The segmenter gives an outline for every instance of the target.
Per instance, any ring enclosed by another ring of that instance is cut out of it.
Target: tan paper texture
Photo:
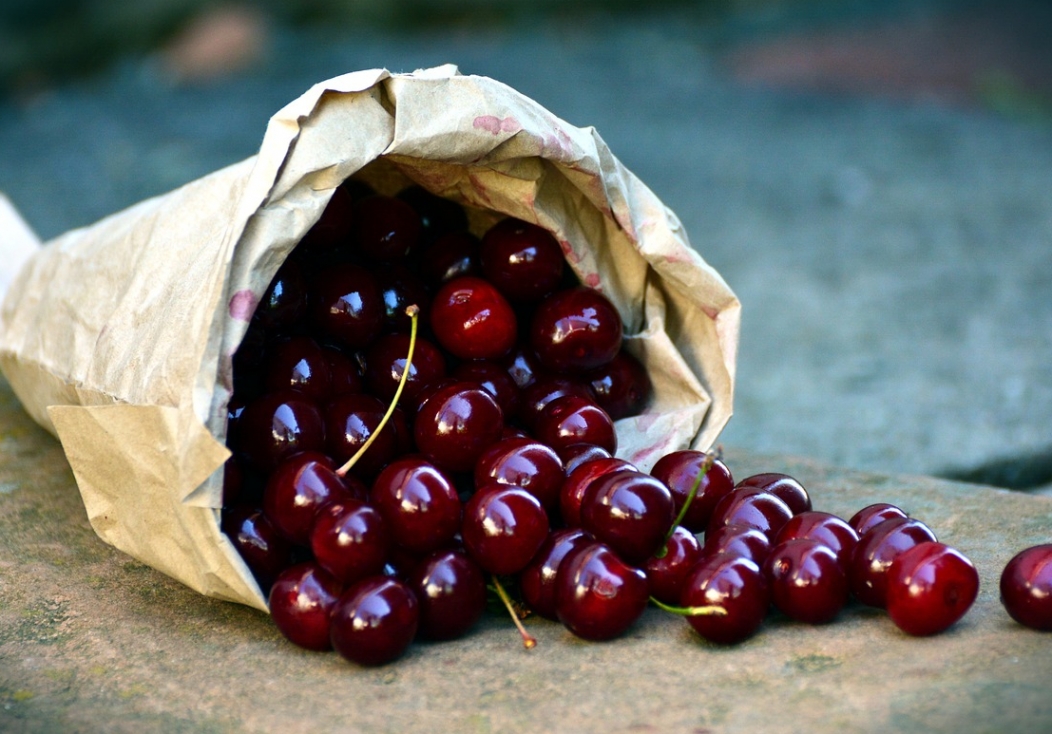
[[[0,315],[0,367],[29,414],[62,441],[94,529],[105,541],[205,594],[266,609],[266,601],[239,556],[219,529],[227,404],[232,390],[232,360],[256,305],[285,257],[319,217],[336,186],[354,173],[387,194],[413,182],[466,206],[477,234],[506,214],[539,224],[554,233],[581,282],[604,291],[623,315],[627,348],[644,362],[654,383],[654,398],[643,415],[618,421],[619,455],[648,469],[661,454],[682,447],[709,448],[731,416],[740,304],[725,282],[691,247],[677,217],[616,159],[594,129],[571,126],[505,85],[445,66],[404,75],[375,70],[347,74],[316,85],[271,118],[258,155],[46,243],[20,269],[7,292]],[[8,248],[6,227],[0,226],[0,253]]]

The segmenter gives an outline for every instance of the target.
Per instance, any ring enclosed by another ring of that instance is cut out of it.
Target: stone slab
[[[852,606],[832,625],[815,628],[774,618],[749,642],[725,649],[695,638],[683,621],[652,609],[621,639],[601,644],[578,641],[553,622],[527,620],[540,645],[525,652],[509,622],[496,615],[460,642],[414,645],[402,661],[377,669],[362,669],[331,654],[305,653],[285,641],[262,612],[205,598],[105,545],[92,533],[60,446],[23,414],[6,385],[0,384],[0,730],[8,734],[67,732],[593,732],[944,732],[1049,731],[1052,727],[1048,682],[1052,673],[1052,637],[1013,624],[998,604],[996,581],[1002,567],[1020,547],[1052,539],[1052,499],[914,476],[848,472],[817,461],[729,450],[726,459],[738,477],[763,470],[791,472],[810,488],[816,507],[846,515],[874,501],[897,502],[974,560],[983,581],[978,602],[962,621],[942,635],[918,640],[903,635],[882,612]]]

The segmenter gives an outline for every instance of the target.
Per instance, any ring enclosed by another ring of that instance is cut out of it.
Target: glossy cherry
[[[1001,602],[1010,616],[1017,622],[1032,629],[1046,631],[1052,630],[1052,544],[1041,544],[1024,549],[1015,555],[1003,569],[999,583]]]
[[[762,473],[747,477],[739,482],[735,487],[754,487],[762,489],[776,496],[786,504],[794,515],[812,509],[812,503],[809,495],[803,485],[793,477],[780,473]]]
[[[434,640],[447,640],[461,637],[471,630],[483,615],[486,607],[486,586],[483,571],[463,550],[450,549],[434,552],[418,563],[406,580],[420,604],[420,617],[419,632],[421,636]]]
[[[405,258],[411,249],[416,245],[422,230],[420,218],[412,206],[400,199],[381,195],[376,195],[354,202],[352,218],[352,234],[360,252],[370,259],[383,262]]]
[[[743,641],[756,633],[765,619],[770,601],[769,591],[765,577],[759,566],[747,558],[725,554],[720,554],[704,559],[695,566],[688,577],[679,603],[685,607],[716,606],[726,611],[724,615],[688,615],[687,620],[697,633],[707,640],[721,644],[733,644]]]
[[[582,381],[568,377],[553,375],[539,376],[531,385],[521,390],[521,407],[519,413],[519,417],[523,425],[533,431],[546,408],[553,400],[569,395],[575,395],[590,403],[594,403],[594,396],[588,386]]]
[[[451,375],[459,381],[476,383],[492,395],[500,406],[503,414],[507,419],[517,415],[520,409],[521,399],[521,392],[511,375],[496,361],[486,360],[474,360],[460,363],[452,371]]]
[[[551,370],[563,373],[575,373],[597,368],[613,359],[620,349],[622,341],[622,323],[619,313],[610,301],[596,290],[585,287],[577,287],[556,292],[542,301],[535,310],[529,332],[530,344],[542,365]]]
[[[325,506],[317,513],[310,534],[310,548],[319,565],[344,584],[351,584],[365,577],[382,573],[392,545],[390,534],[380,513],[365,501],[353,499],[345,499]]]
[[[468,233],[454,233],[445,235],[437,240],[424,251],[420,259],[420,267],[423,278],[434,287],[464,276],[481,276],[481,269],[479,263],[479,239]]]
[[[556,620],[556,579],[561,562],[572,550],[593,541],[592,537],[578,528],[564,528],[551,531],[529,564],[519,574],[519,585],[523,600],[536,614],[551,620]]]
[[[537,498],[518,487],[495,483],[481,486],[465,505],[461,533],[464,544],[473,559],[486,571],[493,574],[504,575],[517,573],[527,566],[547,537],[550,529],[547,515]]]
[[[765,533],[755,527],[733,523],[728,525],[724,525],[706,533],[702,549],[704,557],[710,557],[722,553],[747,558],[762,567],[772,547],[771,541]]]
[[[238,420],[237,447],[246,458],[251,466],[262,471],[270,471],[285,459],[299,452],[323,450],[325,442],[325,431],[321,413],[315,403],[302,394],[290,389],[266,394],[247,404]]]
[[[558,568],[556,583],[556,613],[559,620],[575,635],[587,640],[602,641],[620,636],[641,616],[648,603],[649,588],[644,571],[626,564],[609,546],[599,542],[591,542],[574,549],[564,557]]]
[[[511,301],[536,301],[553,292],[561,284],[565,262],[561,247],[551,233],[537,225],[513,218],[507,218],[492,226],[483,237],[480,250],[480,261],[484,276]]]
[[[613,422],[607,414],[593,402],[576,395],[568,395],[554,399],[548,403],[534,425],[534,433],[539,440],[556,449],[577,443],[590,443],[600,446],[613,454],[617,447],[617,435]]]
[[[570,527],[581,527],[581,507],[584,495],[591,483],[597,478],[610,473],[621,471],[637,471],[636,467],[629,462],[618,458],[609,457],[585,462],[569,473],[560,490],[560,514],[564,524]]]
[[[784,524],[791,518],[793,513],[787,504],[773,494],[757,487],[746,486],[737,488],[722,498],[715,506],[708,527],[710,533],[723,525],[736,524],[749,525],[762,531],[772,540]]]
[[[810,624],[824,624],[834,620],[848,600],[848,587],[846,574],[833,550],[818,540],[807,538],[797,538],[783,541],[773,546],[763,566],[772,601],[777,608],[792,619]]]
[[[269,331],[289,329],[306,316],[308,305],[308,289],[307,280],[300,265],[292,260],[287,260],[276,273],[256,308],[254,316],[263,328]]]
[[[851,517],[848,523],[855,531],[860,538],[871,529],[885,520],[893,518],[906,518],[907,514],[897,506],[887,503],[876,503],[864,507]]]
[[[281,341],[271,348],[265,371],[265,386],[268,391],[291,389],[301,392],[311,400],[317,402],[326,399],[332,391],[332,382],[329,357],[320,345],[311,338],[300,336]]]
[[[276,577],[293,563],[293,544],[279,533],[261,510],[246,505],[229,509],[224,512],[222,520],[222,529],[252,572],[264,593],[268,590]]]
[[[383,304],[383,330],[407,333],[411,330],[411,320],[406,311],[409,306],[414,305],[419,309],[421,322],[426,323],[430,306],[431,296],[423,281],[403,264],[389,264],[378,270],[376,276]]]
[[[890,618],[902,631],[915,636],[931,635],[944,631],[964,616],[976,599],[980,582],[978,574],[972,562],[958,551],[941,543],[930,541],[917,544],[896,556],[887,573],[886,607]]]
[[[934,533],[923,523],[915,519],[893,517],[875,526],[862,536],[854,554],[848,576],[851,593],[863,604],[881,608],[885,608],[887,591],[887,572],[896,556],[908,549],[923,542],[936,540]]]
[[[317,452],[305,452],[294,456],[279,465],[269,477],[263,496],[263,510],[278,532],[293,543],[302,546],[309,546],[311,529],[317,514],[325,506],[333,502],[355,499],[364,489],[354,478],[344,478],[337,475],[329,458]]]
[[[680,524],[698,534],[707,528],[716,504],[735,487],[731,473],[724,462],[716,457],[711,463],[698,485],[695,495]],[[705,452],[693,450],[682,450],[667,454],[659,459],[652,468],[651,474],[669,488],[675,501],[678,514],[709,458]]]
[[[502,411],[491,394],[473,383],[459,382],[444,386],[430,395],[419,408],[414,423],[414,438],[418,449],[434,463],[448,470],[456,472],[468,472],[473,470],[476,462],[485,450],[500,437],[504,424]]]
[[[681,525],[675,528],[669,537],[663,550],[647,559],[643,567],[648,579],[651,596],[669,605],[678,605],[688,576],[702,556],[702,548],[696,536]]]
[[[558,510],[560,491],[565,478],[562,462],[552,448],[533,439],[516,437],[501,440],[493,444],[479,457],[474,469],[474,480],[477,488],[492,482],[520,487],[536,497],[548,513]]]
[[[288,568],[279,575],[272,586],[269,595],[269,607],[272,619],[280,632],[293,643],[308,650],[323,651],[331,649],[330,630],[330,615],[344,587],[336,579],[312,562],[306,562]]]
[[[598,459],[612,457],[609,451],[597,445],[585,443],[578,443],[561,447],[557,452],[564,465],[564,470],[567,476],[581,464]]]
[[[582,377],[590,387],[595,396],[596,402],[615,420],[639,414],[643,411],[652,393],[652,385],[646,368],[635,358],[622,349],[607,363],[584,373]]]
[[[812,510],[797,514],[784,524],[775,538],[775,544],[793,539],[808,538],[820,542],[833,550],[841,567],[847,572],[850,567],[852,558],[859,541],[859,536],[851,526],[839,517],[830,513]]]
[[[425,554],[439,549],[451,542],[461,526],[462,504],[451,478],[442,470],[420,457],[408,456],[393,461],[382,470],[373,483],[369,499],[383,517],[395,543],[415,554]]]
[[[327,450],[339,465],[347,462],[376,433],[380,434],[360,457],[351,470],[352,473],[370,481],[384,465],[394,458],[397,447],[397,438],[393,426],[387,424],[380,428],[383,417],[387,410],[387,405],[373,395],[349,393],[334,399],[327,407],[325,413],[326,441]]]
[[[395,333],[379,337],[365,352],[365,381],[370,394],[384,401],[392,400],[399,386],[409,353],[410,338],[409,334]],[[446,360],[439,348],[427,339],[416,338],[409,373],[404,386],[401,399],[403,404],[412,404],[423,389],[446,376]]]
[[[331,616],[331,646],[344,658],[361,665],[370,666],[382,665],[401,657],[415,636],[419,625],[419,604],[411,589],[403,582],[387,576],[374,576],[362,580],[347,589],[333,606]]]
[[[437,292],[432,302],[430,321],[431,328],[441,346],[460,359],[495,359],[507,355],[515,344],[517,336],[517,325],[515,313],[503,295],[488,281],[475,277],[465,276],[447,282]]]
[[[311,288],[310,314],[312,321],[321,334],[351,348],[362,348],[378,336],[382,327],[385,312],[380,287],[374,275],[368,270],[353,264],[341,264],[324,270],[315,276]]]
[[[675,515],[672,496],[665,485],[648,474],[634,471],[609,473],[592,482],[583,496],[581,508],[581,527],[598,540],[608,545],[627,562],[641,565],[662,548],[667,534],[671,531]]]

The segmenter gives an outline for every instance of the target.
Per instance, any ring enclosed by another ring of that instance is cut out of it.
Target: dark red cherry
[[[272,347],[266,367],[265,387],[269,392],[290,389],[301,392],[312,401],[321,401],[327,398],[333,389],[328,355],[312,338],[300,336],[282,341]]]
[[[530,562],[548,535],[549,529],[548,518],[541,504],[535,497],[519,487],[493,483],[479,488],[465,506],[461,533],[465,547],[476,562],[489,573],[500,575],[519,573]]]
[[[770,601],[769,591],[763,572],[754,562],[744,557],[719,554],[705,559],[695,566],[688,577],[680,602],[683,607],[717,606],[727,612],[722,615],[697,615],[686,617],[689,623],[699,635],[709,641],[721,644],[734,644],[749,638],[758,631],[767,613]]]
[[[593,540],[588,534],[577,528],[562,528],[551,532],[528,565],[519,573],[519,585],[523,600],[535,613],[547,619],[557,620],[556,605],[556,581],[559,567],[565,556],[575,549]]]
[[[640,565],[660,550],[674,522],[674,503],[668,488],[655,478],[641,472],[624,471],[607,474],[592,482],[583,496],[581,508],[581,527],[601,542],[606,543],[627,562]]]
[[[331,646],[344,658],[359,665],[370,666],[382,665],[401,657],[415,636],[419,622],[419,603],[410,588],[399,580],[384,576],[374,576],[362,580],[347,589],[333,606],[331,621]]]
[[[537,358],[528,345],[517,344],[505,358],[500,361],[520,389],[525,389],[534,383],[544,371]]]
[[[391,539],[383,518],[375,508],[361,500],[345,499],[325,506],[316,515],[310,535],[310,547],[318,564],[345,585],[351,584],[367,576],[380,574],[383,570],[391,547]]]
[[[363,381],[355,362],[337,350],[330,348],[322,348],[329,368],[331,380],[331,391],[327,398],[335,398],[348,393],[357,393],[363,391]]]
[[[511,376],[498,362],[487,360],[475,360],[460,363],[452,372],[452,376],[460,381],[476,383],[492,395],[500,406],[504,417],[511,417],[519,414],[521,399],[520,390]]]
[[[222,519],[222,529],[252,572],[264,593],[268,590],[276,577],[293,563],[293,545],[285,538],[279,534],[261,510],[246,506],[240,506],[224,511]]]
[[[885,520],[897,517],[906,518],[907,514],[895,505],[884,503],[875,503],[867,506],[857,512],[848,522],[860,537],[864,535],[871,529]]]
[[[556,451],[564,465],[564,471],[567,476],[580,465],[595,460],[612,458],[610,452],[597,445],[585,443],[577,443],[562,447]]]
[[[556,449],[576,443],[590,443],[600,446],[613,454],[617,447],[617,435],[612,420],[604,411],[592,402],[576,395],[568,395],[554,399],[548,403],[534,425],[534,433],[539,440]]]
[[[312,284],[311,318],[321,333],[353,349],[365,347],[378,336],[383,325],[384,307],[379,285],[371,272],[356,265],[343,264],[328,268],[316,275]]]
[[[377,430],[387,410],[387,405],[377,398],[367,394],[349,393],[335,399],[326,407],[325,420],[328,453],[341,465],[355,455]],[[357,476],[370,479],[395,456],[397,438],[393,427],[388,423],[380,430],[376,439],[361,456],[350,471]]]
[[[475,485],[479,487],[492,482],[520,487],[537,498],[548,513],[558,510],[560,490],[565,479],[562,463],[555,451],[546,445],[528,438],[508,438],[494,443],[482,454],[475,465],[474,474]]]
[[[536,225],[509,217],[497,223],[486,232],[482,240],[480,255],[481,266],[484,276],[512,301],[536,301],[553,292],[561,283],[565,262],[561,247],[555,238],[546,230]]]
[[[492,284],[482,279],[468,276],[455,279],[444,284],[437,293],[432,303],[430,322],[432,330],[441,346],[460,359],[496,359],[504,356],[510,352],[517,338],[517,324],[515,314],[508,302]]]
[[[397,194],[397,198],[409,204],[417,213],[420,219],[423,238],[430,241],[449,233],[466,231],[468,224],[467,216],[463,207],[455,201],[436,195],[417,185],[413,185],[402,190]]]
[[[530,328],[530,344],[542,365],[551,370],[563,373],[574,373],[596,368],[612,360],[622,345],[622,322],[619,314],[610,301],[596,290],[584,286],[556,292],[544,299],[536,308]]]
[[[786,503],[774,495],[756,487],[748,486],[737,488],[725,496],[715,505],[707,531],[712,532],[722,525],[741,524],[755,527],[763,532],[772,540],[781,528],[792,516],[792,512]]]
[[[636,467],[629,462],[616,458],[599,459],[582,464],[573,471],[569,473],[560,490],[560,512],[563,522],[570,527],[581,527],[581,506],[584,495],[591,483],[597,478],[610,473],[620,471],[637,471]]]
[[[848,577],[851,592],[862,604],[882,608],[886,607],[887,581],[888,570],[897,555],[908,549],[923,542],[937,540],[933,532],[922,522],[908,518],[891,518],[870,529],[860,540],[852,559]]]
[[[424,251],[420,259],[421,272],[425,280],[434,287],[464,276],[481,276],[481,270],[478,260],[480,243],[478,239],[468,232],[447,234],[438,239]]]
[[[834,551],[817,539],[797,538],[778,543],[771,549],[764,566],[772,601],[777,608],[792,619],[810,624],[823,624],[834,620],[848,600],[848,588],[846,575]]]
[[[414,437],[418,449],[434,463],[450,471],[459,472],[471,472],[481,454],[500,437],[504,426],[502,411],[490,393],[471,383],[455,383],[440,389],[428,397],[418,410],[414,423]]]
[[[640,414],[646,405],[653,390],[647,369],[635,358],[621,349],[610,362],[585,372],[582,376],[594,393],[596,402],[615,420]]]
[[[754,487],[762,489],[776,496],[786,504],[794,515],[812,509],[812,505],[809,495],[803,486],[791,476],[779,473],[764,473],[750,476],[737,483],[736,488],[745,487]]]
[[[705,557],[714,556],[721,553],[748,558],[762,568],[771,549],[771,541],[764,532],[748,525],[734,524],[720,526],[712,531],[707,532],[702,550]]]
[[[648,579],[651,596],[669,605],[678,605],[688,576],[693,568],[702,557],[702,550],[697,537],[683,526],[677,525],[665,545],[664,551],[652,556],[645,562],[644,569]]]
[[[269,592],[269,609],[274,622],[278,629],[288,640],[301,647],[316,651],[325,651],[331,649],[330,632],[330,615],[343,588],[339,582],[313,562],[306,562],[286,569],[277,577]]]
[[[249,403],[238,420],[238,447],[251,466],[262,471],[269,471],[285,459],[299,452],[322,450],[325,443],[325,431],[321,413],[313,402],[301,393],[290,390],[268,393]]]
[[[731,473],[724,462],[715,458],[698,485],[695,495],[680,523],[693,532],[700,533],[707,528],[716,504],[733,489],[734,485]],[[650,474],[665,484],[671,491],[676,504],[676,513],[681,510],[707,459],[706,452],[691,450],[681,450],[662,456],[652,469]]]
[[[384,401],[392,400],[396,392],[404,370],[409,350],[410,335],[397,333],[381,336],[365,352],[365,381],[370,393]],[[408,377],[400,401],[405,405],[414,404],[417,395],[427,386],[446,376],[446,364],[444,356],[437,346],[425,339],[417,338]]]
[[[886,606],[889,616],[900,629],[910,635],[923,636],[940,633],[959,621],[973,604],[977,596],[980,582],[978,574],[972,562],[957,550],[938,542],[923,542],[900,553],[891,564],[887,576]]]
[[[780,543],[788,540],[806,538],[815,540],[832,549],[845,573],[849,570],[852,558],[859,541],[859,537],[853,528],[841,518],[829,513],[811,510],[797,514],[783,525],[775,539],[775,543]]]
[[[483,571],[462,549],[436,551],[421,561],[410,574],[407,582],[420,603],[420,621],[419,634],[433,640],[447,640],[463,637],[479,620],[486,609],[486,586]]]
[[[1044,631],[1052,630],[1052,544],[1043,544],[1024,549],[1014,556],[1003,569],[999,583],[1001,601],[1007,612],[1016,622],[1032,629]]]
[[[644,572],[625,563],[610,547],[598,542],[591,542],[574,549],[564,557],[558,568],[556,583],[556,611],[558,619],[575,635],[587,640],[602,641],[620,636],[641,616],[648,603],[649,589]]]
[[[533,430],[548,405],[555,399],[570,395],[575,395],[591,403],[595,402],[590,389],[582,381],[571,378],[552,375],[538,377],[531,385],[521,391],[521,406],[519,414],[522,423],[529,429]]]
[[[424,283],[403,264],[388,264],[376,272],[377,283],[379,287],[384,309],[383,322],[383,330],[404,333],[409,333],[411,329],[411,317],[406,313],[409,306],[414,305],[418,307],[420,322],[427,323],[431,297]]]
[[[307,280],[298,262],[290,260],[283,264],[275,275],[257,306],[254,317],[266,331],[289,329],[306,316],[308,305],[308,289]]]
[[[277,531],[294,543],[301,546],[309,546],[311,529],[315,518],[321,509],[332,502],[340,502],[359,497],[359,492],[364,493],[364,489],[356,479],[337,476],[329,458],[317,452],[305,452],[289,458],[275,469],[269,476],[263,496],[263,510]]]
[[[396,544],[416,554],[430,553],[450,543],[461,527],[462,505],[456,489],[450,477],[442,470],[420,457],[409,456],[397,459],[384,468],[373,484],[369,500],[380,512]]]
[[[422,229],[419,215],[409,204],[397,198],[379,195],[358,200],[353,206],[352,233],[360,252],[372,260],[384,262],[403,259],[418,242]]]

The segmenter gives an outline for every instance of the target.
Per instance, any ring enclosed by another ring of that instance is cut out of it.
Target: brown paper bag
[[[508,87],[485,77],[463,76],[447,65],[404,75],[375,70],[347,74],[316,85],[271,118],[258,155],[90,225],[64,234],[32,253],[11,282],[0,313],[0,367],[31,417],[61,439],[93,527],[106,542],[208,595],[267,609],[265,600],[245,564],[219,529],[227,404],[232,390],[232,359],[258,301],[281,263],[322,212],[335,187],[354,173],[389,194],[412,182],[467,206],[479,231],[506,214],[537,223],[555,233],[580,281],[604,291],[624,318],[626,347],[647,366],[654,384],[654,399],[644,414],[617,422],[621,455],[647,469],[662,453],[687,446],[709,448],[731,415],[740,306],[721,277],[692,250],[677,218],[615,158],[594,129],[573,127]],[[31,238],[0,222],[0,252],[10,264],[24,261]],[[13,214],[0,205],[0,220]]]

